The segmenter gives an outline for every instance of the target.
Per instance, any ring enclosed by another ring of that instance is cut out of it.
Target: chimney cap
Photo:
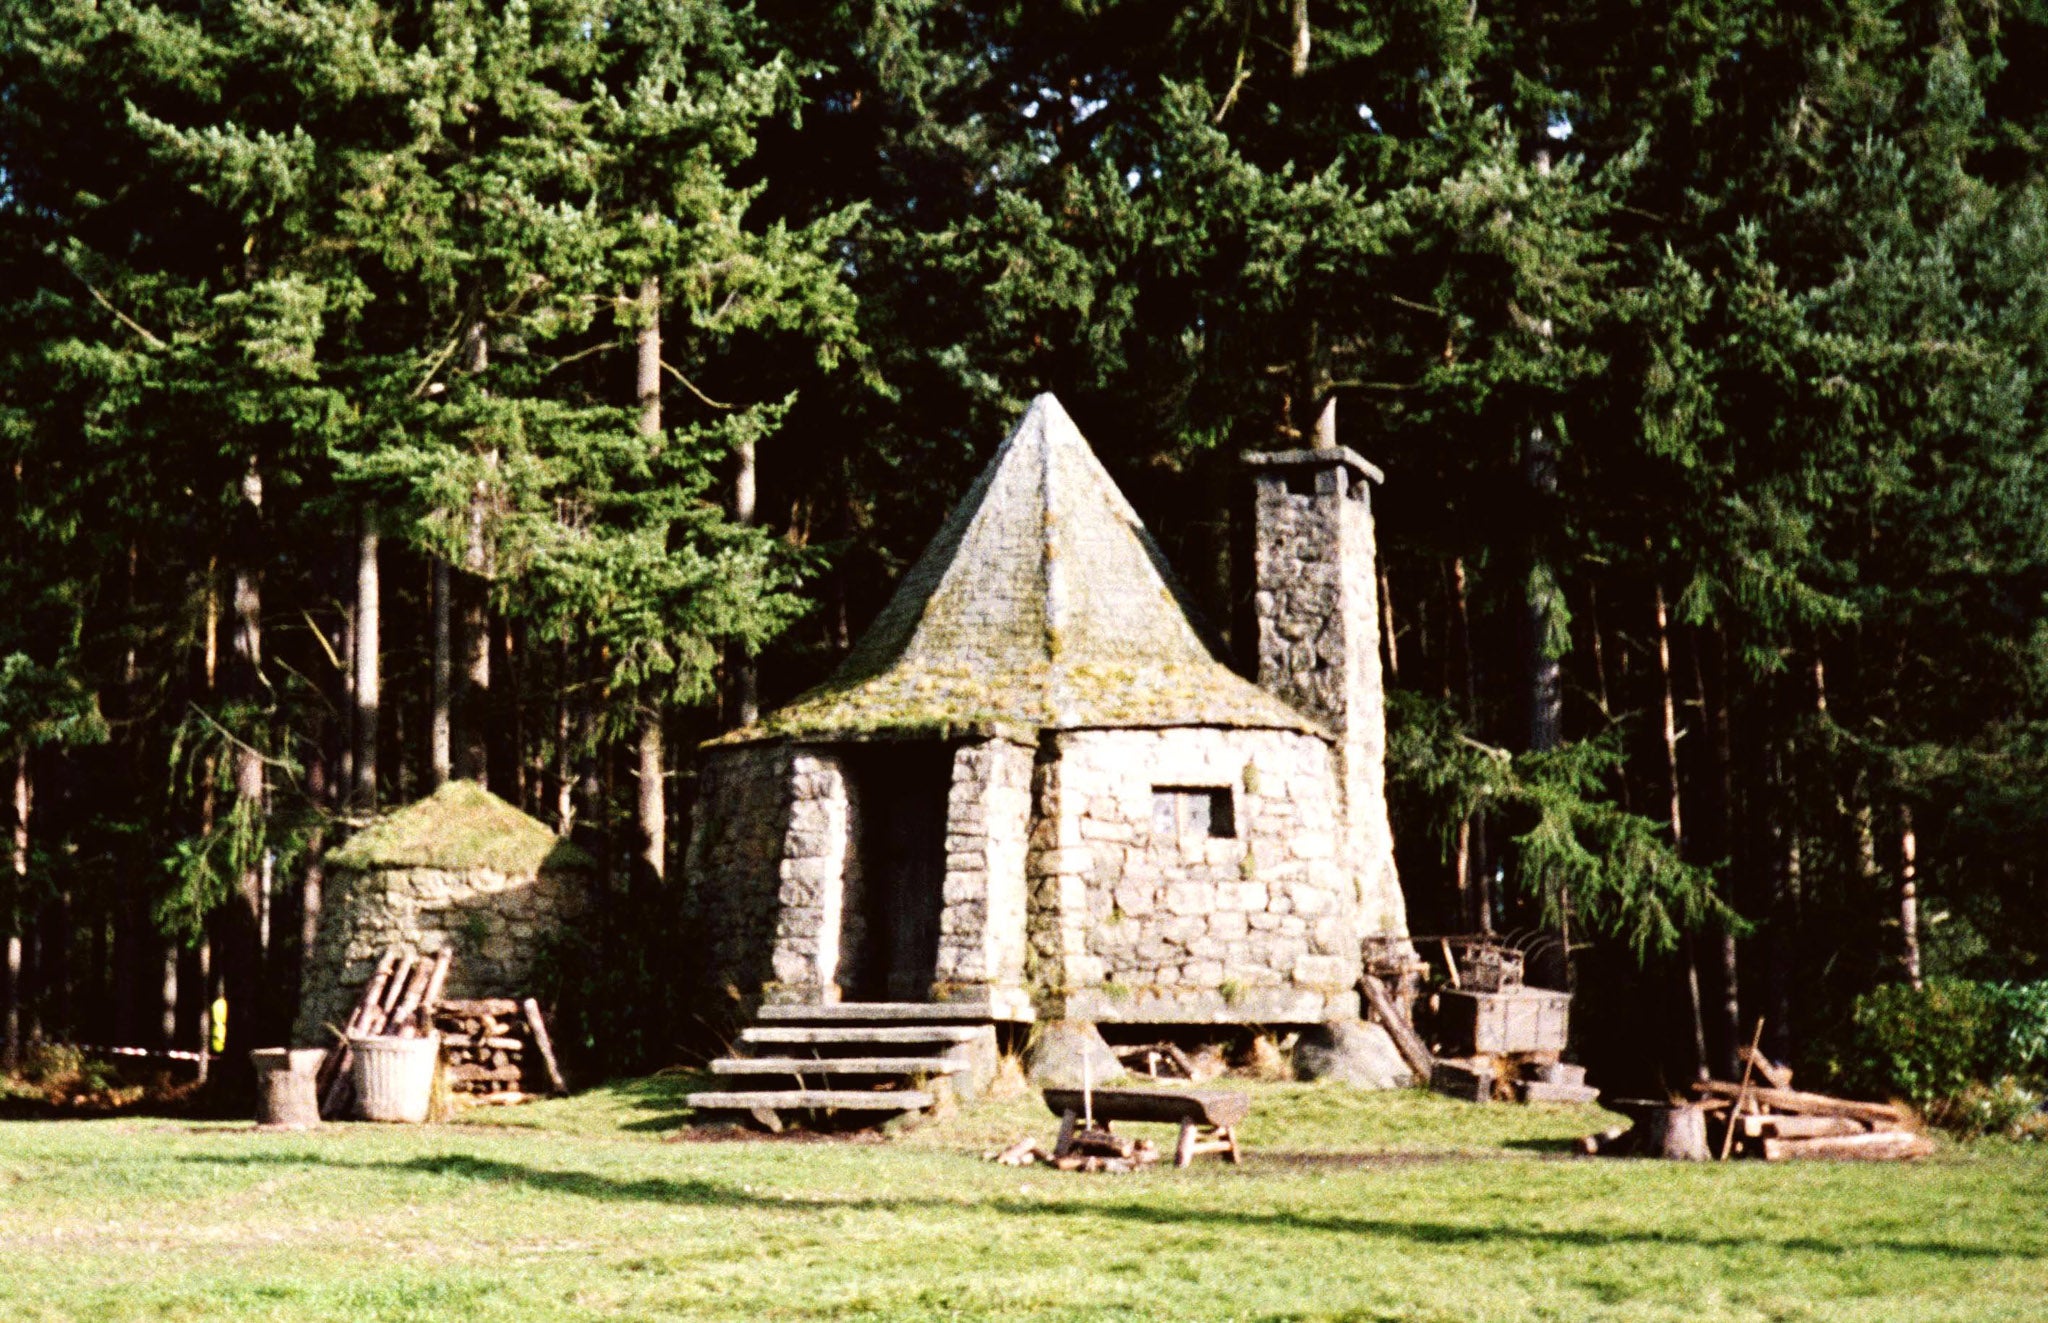
[[[1313,470],[1331,467],[1343,467],[1359,477],[1378,483],[1384,483],[1384,474],[1380,469],[1346,446],[1336,446],[1247,453],[1242,458],[1243,465],[1256,469],[1304,469]]]

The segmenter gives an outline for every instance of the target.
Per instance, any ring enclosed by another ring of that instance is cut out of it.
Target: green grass
[[[0,1319],[108,1319],[954,1318],[1195,1318],[1453,1320],[2035,1320],[2048,1313],[2048,1151],[1985,1143],[1912,1165],[1686,1165],[1567,1158],[1566,1141],[1606,1122],[1597,1109],[1478,1108],[1417,1094],[1362,1096],[1320,1086],[1258,1086],[1248,1163],[1105,1177],[1000,1168],[979,1160],[981,1147],[1052,1127],[1034,1102],[999,1103],[877,1143],[667,1143],[687,1079],[649,1079],[435,1129],[335,1126],[304,1138],[256,1134],[247,1127],[140,1119],[0,1124]]]

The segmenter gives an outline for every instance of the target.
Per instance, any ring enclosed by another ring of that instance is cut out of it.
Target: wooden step
[[[699,1092],[685,1098],[689,1105],[699,1110],[743,1110],[761,1109],[784,1110],[821,1109],[848,1111],[912,1111],[930,1108],[935,1100],[931,1093],[917,1090],[879,1091],[803,1089],[778,1091]]]
[[[895,1026],[756,1026],[742,1029],[739,1038],[742,1043],[770,1045],[856,1045],[933,1043],[948,1044],[971,1042],[988,1032],[988,1026],[980,1024],[932,1024]]]
[[[986,1006],[937,1003],[843,1002],[834,1004],[765,1006],[760,1009],[758,1019],[766,1023],[799,1024],[925,1023],[988,1024],[992,1020]]]
[[[969,1069],[968,1062],[934,1057],[865,1057],[821,1058],[773,1057],[749,1058],[739,1057],[715,1060],[711,1064],[712,1073],[720,1075],[754,1075],[777,1074],[806,1075],[952,1075]]]

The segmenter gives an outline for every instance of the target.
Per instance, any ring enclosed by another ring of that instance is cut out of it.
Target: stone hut
[[[525,995],[532,991],[536,960],[553,936],[574,923],[588,908],[595,862],[540,822],[471,781],[457,780],[360,831],[326,857],[326,891],[315,945],[304,961],[296,1042],[325,1046],[333,1041],[322,1025],[343,1024],[380,956],[392,946],[421,957],[454,950],[445,996],[456,998]]]
[[[1357,1016],[1362,938],[1406,933],[1382,789],[1383,716],[1368,481],[1378,474],[1347,449],[1255,456],[1259,684],[1218,663],[1193,627],[1155,544],[1058,401],[1042,394],[970,489],[832,679],[755,724],[706,745],[687,867],[706,927],[708,992],[746,1006],[827,1007],[840,1002],[948,1002],[997,1020],[1068,1019],[1099,1022],[1308,1024]]]

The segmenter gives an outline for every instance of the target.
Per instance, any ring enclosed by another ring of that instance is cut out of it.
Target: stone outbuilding
[[[1196,632],[1154,542],[1058,401],[1037,397],[834,677],[780,710],[705,747],[687,870],[705,927],[707,991],[747,1006],[828,1006],[843,1002],[948,1002],[999,1020],[1068,1019],[1098,1022],[1308,1024],[1357,1016],[1362,938],[1406,934],[1382,787],[1384,728],[1369,482],[1377,472],[1347,449],[1304,450],[1256,457],[1258,684],[1220,664]]]
[[[568,931],[589,908],[596,865],[585,852],[561,839],[547,826],[469,780],[444,783],[434,794],[379,819],[326,856],[326,890],[315,944],[304,961],[295,1042],[328,1047],[334,1040],[322,1026],[343,1024],[382,953],[394,947],[418,957],[454,950],[445,995],[454,999],[531,994],[538,960],[558,935]]]

